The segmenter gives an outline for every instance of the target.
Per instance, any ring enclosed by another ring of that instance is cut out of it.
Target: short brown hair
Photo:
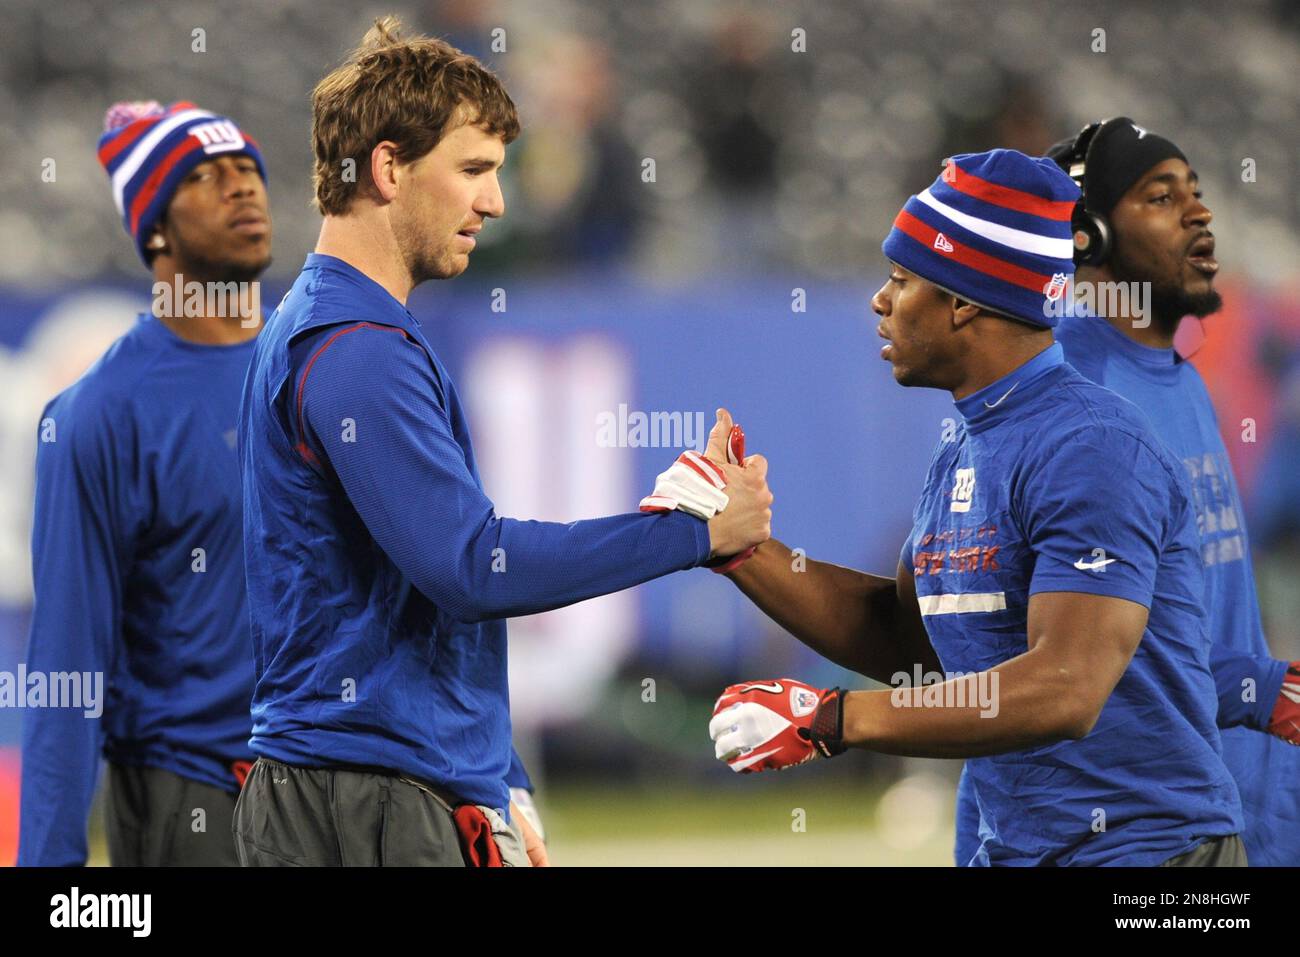
[[[475,59],[437,38],[401,38],[401,23],[393,16],[379,18],[347,60],[318,83],[312,94],[315,203],[324,216],[346,213],[360,189],[369,189],[369,160],[374,146],[385,139],[396,143],[399,162],[410,163],[429,153],[447,133],[463,120],[502,137],[507,145],[519,135],[520,127],[515,105],[496,76]],[[349,159],[354,161],[353,177],[344,178],[344,162]]]

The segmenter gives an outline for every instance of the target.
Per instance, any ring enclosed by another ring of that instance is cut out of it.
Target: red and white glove
[[[741,683],[728,687],[716,702],[709,730],[717,758],[741,773],[784,769],[821,757],[832,757],[844,751],[842,702],[845,691],[839,688],[822,690],[788,678],[770,681]]]
[[[722,470],[706,457],[692,450],[687,450],[681,454],[669,469],[658,476],[653,493],[642,499],[638,506],[642,512],[661,512],[680,510],[706,521],[725,509],[729,500],[725,493],[726,483]],[[727,444],[727,456],[730,464],[744,466],[745,437],[740,425],[733,425]],[[717,558],[706,564],[716,573],[724,574],[736,568],[754,554],[756,548],[752,546],[739,554]]]
[[[658,474],[653,492],[638,503],[642,512],[661,512],[680,510],[706,521],[725,509],[729,500],[725,493],[726,481],[721,469],[703,455],[692,450],[682,452],[667,471]]]
[[[1290,663],[1277,701],[1271,716],[1267,731],[1272,734],[1293,745],[1300,745],[1300,661]]]

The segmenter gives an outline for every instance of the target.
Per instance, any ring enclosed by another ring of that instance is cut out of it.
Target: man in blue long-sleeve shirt
[[[242,553],[242,500],[234,442],[239,400],[260,319],[253,282],[270,260],[270,230],[261,160],[255,142],[228,120],[190,105],[118,104],[109,111],[98,152],[137,250],[155,276],[155,307],[78,382],[51,402],[41,418],[33,547],[36,604],[26,669],[32,674],[106,675],[110,700],[100,720],[76,709],[30,708],[25,714],[19,863],[37,865],[81,864],[87,859],[86,822],[102,751],[109,759],[107,828],[113,864],[237,864],[229,826],[239,782],[254,757],[248,746],[253,667]],[[531,783],[516,754],[507,781],[521,800]],[[241,283],[230,292],[207,283]]]
[[[271,234],[262,161],[255,143],[230,120],[187,104],[130,103],[110,108],[98,150],[127,230],[156,280],[154,306],[81,378],[47,405],[40,424],[33,545],[35,604],[26,666],[29,674],[78,672],[101,676],[108,695],[100,717],[76,708],[28,707],[24,713],[19,860],[20,865],[80,865],[87,859],[86,825],[102,752],[108,760],[107,823],[110,859],[114,865],[236,864],[229,828],[240,779],[252,758],[247,744],[252,672],[244,587],[238,470],[234,442],[239,394],[260,323],[255,280],[269,263]]]
[[[499,518],[481,486],[462,405],[446,370],[405,302],[417,283],[462,273],[483,222],[505,212],[496,173],[519,127],[513,104],[494,75],[438,39],[400,40],[388,19],[378,24],[355,55],[315,88],[313,128],[316,200],[325,217],[317,249],[261,334],[247,379],[240,420],[248,591],[256,660],[252,748],[259,756],[235,811],[235,835],[241,862],[252,865],[525,864],[529,861],[510,825],[505,775],[511,754],[505,618],[557,608],[744,551],[768,536],[770,498],[760,456],[719,470],[727,489],[706,524],[695,512],[639,513],[561,524]]]

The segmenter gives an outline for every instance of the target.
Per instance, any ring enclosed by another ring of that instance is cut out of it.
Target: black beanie
[[[1117,117],[1104,122],[1094,135],[1088,151],[1083,187],[1088,211],[1108,215],[1125,192],[1155,166],[1171,158],[1187,159],[1174,143],[1139,126],[1127,117]],[[1069,173],[1071,149],[1076,139],[1072,137],[1055,143],[1046,155]]]

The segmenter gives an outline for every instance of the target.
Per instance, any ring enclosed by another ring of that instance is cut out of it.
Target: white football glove
[[[642,512],[660,512],[680,510],[706,521],[725,509],[729,500],[724,491],[726,484],[722,471],[704,456],[692,450],[685,450],[667,470],[659,474],[652,494],[642,499],[639,507]]]

